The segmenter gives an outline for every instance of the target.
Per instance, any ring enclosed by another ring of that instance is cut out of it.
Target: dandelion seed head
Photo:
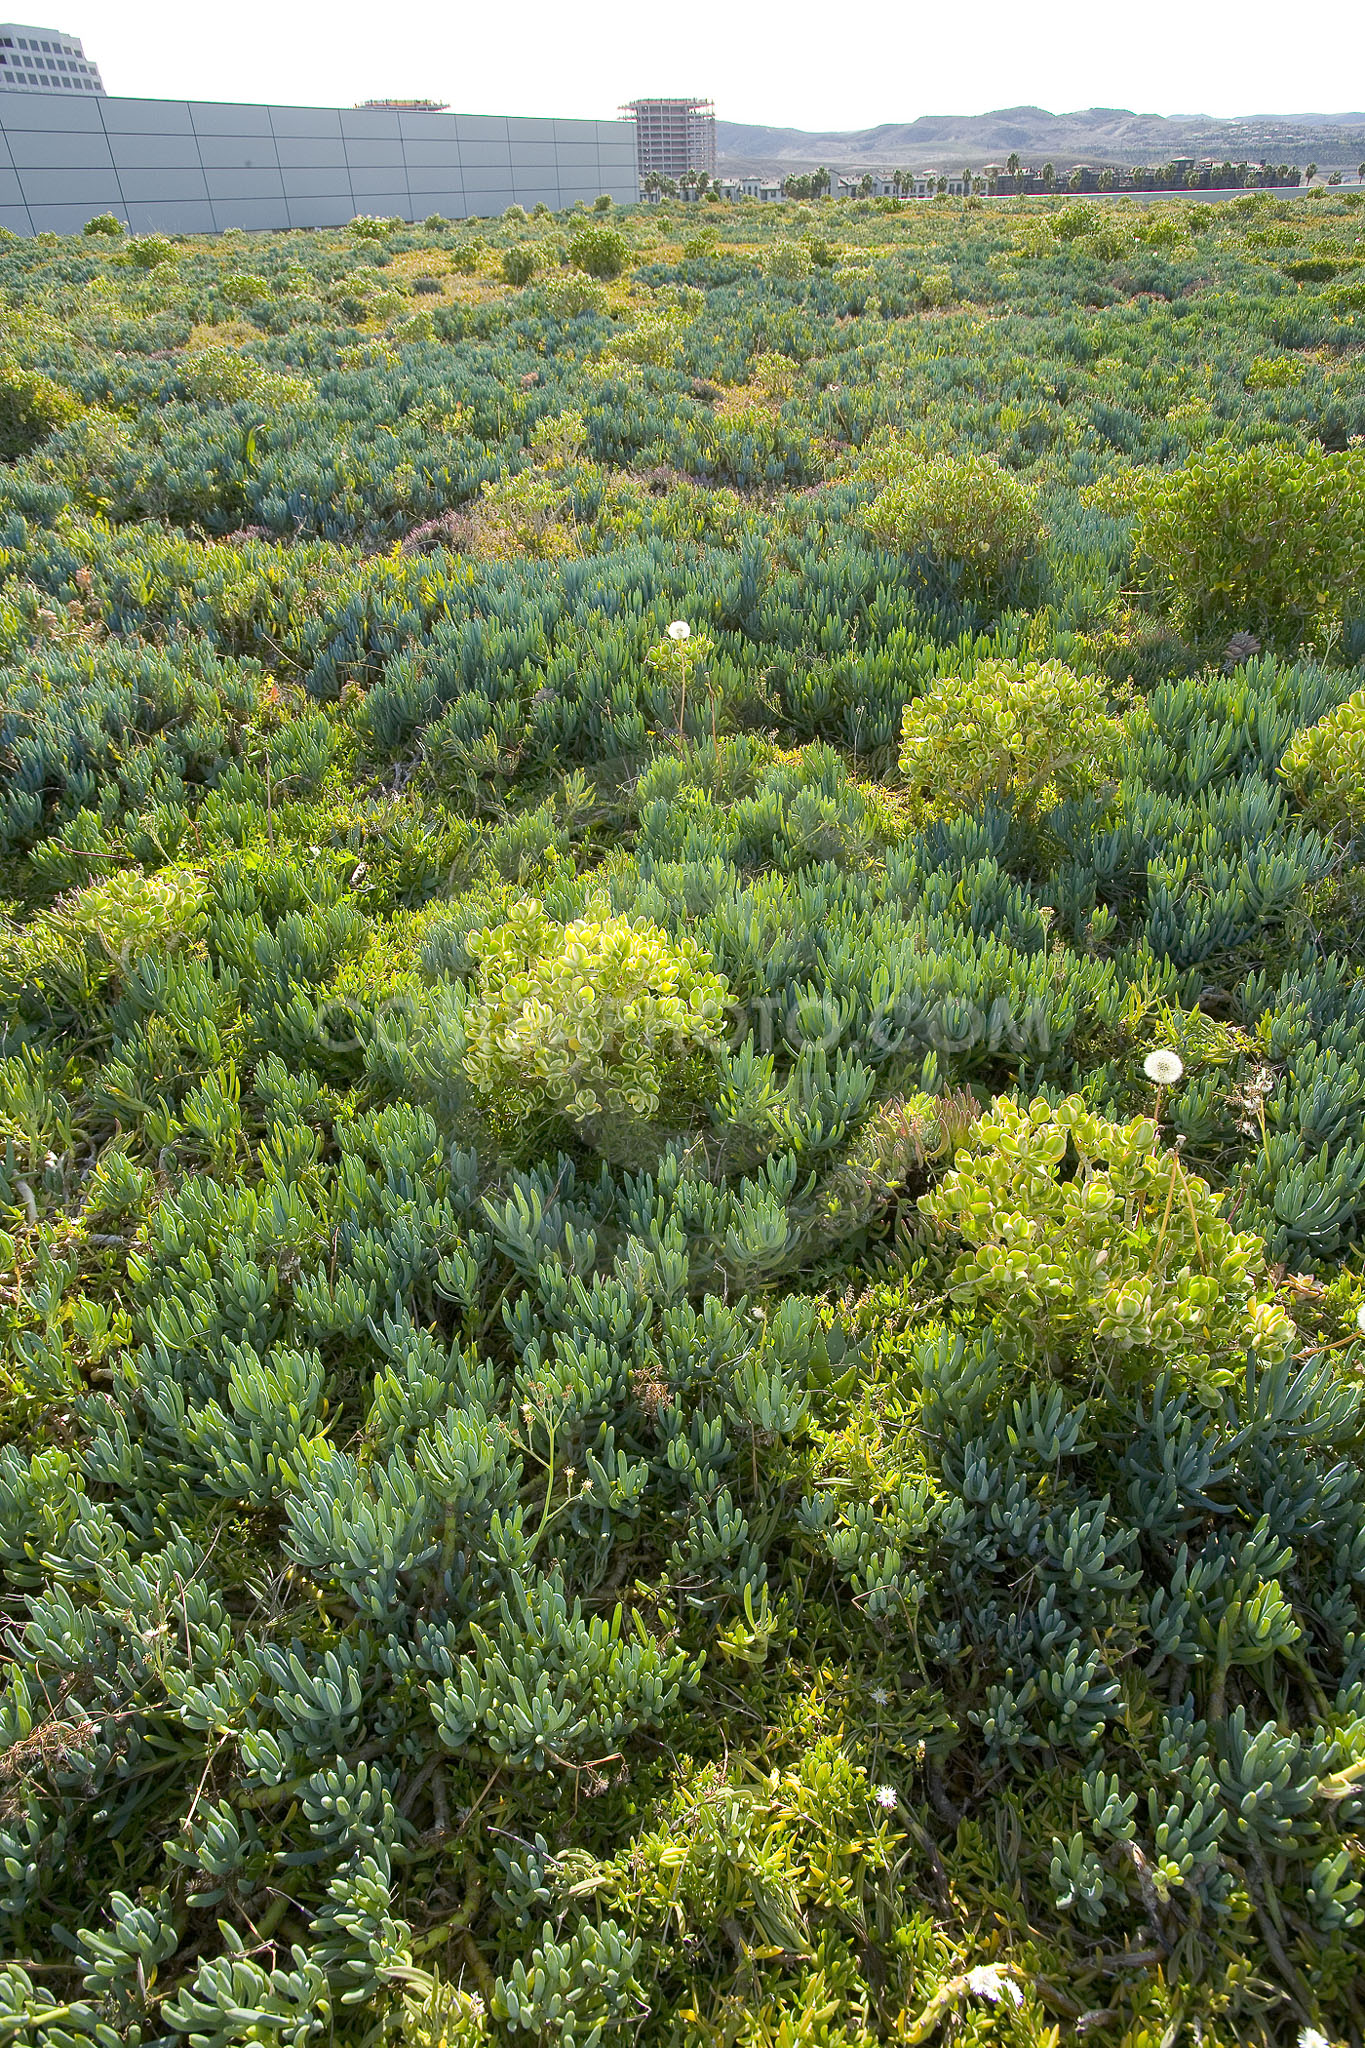
[[[998,1966],[991,1965],[976,1967],[967,1974],[966,1985],[969,1993],[981,1997],[994,2004],[999,2003],[1003,1997],[1017,2007],[1023,2005],[1023,1994],[1017,1983],[1001,1971]]]
[[[667,628],[668,637],[675,641],[682,642],[690,638],[691,628],[686,620],[674,620]]]
[[[1162,1048],[1149,1053],[1143,1063],[1145,1075],[1160,1087],[1172,1085],[1180,1080],[1184,1071],[1183,1059],[1173,1050]]]

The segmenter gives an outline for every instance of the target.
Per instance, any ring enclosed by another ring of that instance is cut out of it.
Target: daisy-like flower
[[[879,1708],[884,1708],[890,1703],[891,1695],[887,1688],[879,1685],[871,1689],[869,1696],[873,1704]],[[1361,1314],[1365,1314],[1364,1309]]]
[[[996,2005],[1004,1998],[1017,2007],[1023,2005],[1023,1995],[1019,1985],[996,1966],[978,1966],[966,1974],[966,1988],[970,1993]]]
[[[1357,1313],[1357,1326],[1363,1335],[1365,1335],[1365,1302],[1363,1302]]]
[[[1332,2048],[1328,2038],[1319,2030],[1310,2026],[1306,2026],[1301,2029],[1298,2038],[1298,2048]]]
[[[889,1785],[884,1784],[874,1787],[873,1796],[878,1806],[887,1811],[894,1811],[898,1804],[898,1795],[895,1788]]]
[[[1180,1080],[1184,1071],[1183,1061],[1177,1053],[1169,1049],[1157,1049],[1147,1055],[1143,1063],[1145,1075],[1153,1082],[1160,1086],[1172,1085]]]
[[[684,620],[674,620],[667,628],[668,637],[675,641],[682,642],[690,638],[691,632],[690,625]]]

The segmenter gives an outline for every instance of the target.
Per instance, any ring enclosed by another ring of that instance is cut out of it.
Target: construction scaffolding
[[[696,97],[636,99],[618,109],[622,118],[633,119],[636,125],[638,171],[642,180],[652,174],[678,181],[688,173],[703,172],[716,175],[716,115],[713,101]]]

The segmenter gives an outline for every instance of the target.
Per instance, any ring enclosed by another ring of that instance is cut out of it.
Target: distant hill
[[[937,115],[850,132],[822,132],[717,121],[718,167],[724,175],[787,174],[825,165],[832,169],[929,168],[951,171],[1006,159],[1012,151],[1036,166],[1049,159],[1061,170],[1080,162],[1092,165],[1157,164],[1181,156],[1258,160],[1303,164],[1314,159],[1323,169],[1355,167],[1365,159],[1365,112],[1219,119],[1203,116],[1165,117],[1112,108],[1093,108],[1057,115],[1035,106],[1019,106],[975,116]]]

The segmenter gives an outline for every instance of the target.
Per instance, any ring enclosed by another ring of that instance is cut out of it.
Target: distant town
[[[900,199],[924,199],[942,195],[1017,196],[1072,192],[1162,192],[1299,187],[1316,177],[1317,166],[1204,160],[1181,158],[1161,166],[1095,167],[1083,164],[1060,168],[1049,162],[1035,168],[1012,157],[1004,163],[953,171],[897,169],[833,174],[825,168],[776,180],[720,178],[715,182],[722,198],[797,199],[826,195],[842,198],[889,197]],[[1335,186],[1344,182],[1340,169],[1332,171],[1325,181]]]
[[[632,100],[619,113],[635,123],[641,198],[654,203],[666,198],[779,201],[785,199],[856,198],[931,199],[937,196],[1017,196],[1072,192],[1132,193],[1287,188],[1311,185],[1318,176],[1318,165],[1178,156],[1158,165],[1029,164],[1015,151],[1003,161],[949,169],[904,167],[832,170],[827,166],[780,176],[729,176],[718,173],[716,114],[709,98],[685,97]],[[1337,165],[1326,173],[1324,183],[1339,187],[1349,174]],[[1365,182],[1365,163],[1355,175]]]

